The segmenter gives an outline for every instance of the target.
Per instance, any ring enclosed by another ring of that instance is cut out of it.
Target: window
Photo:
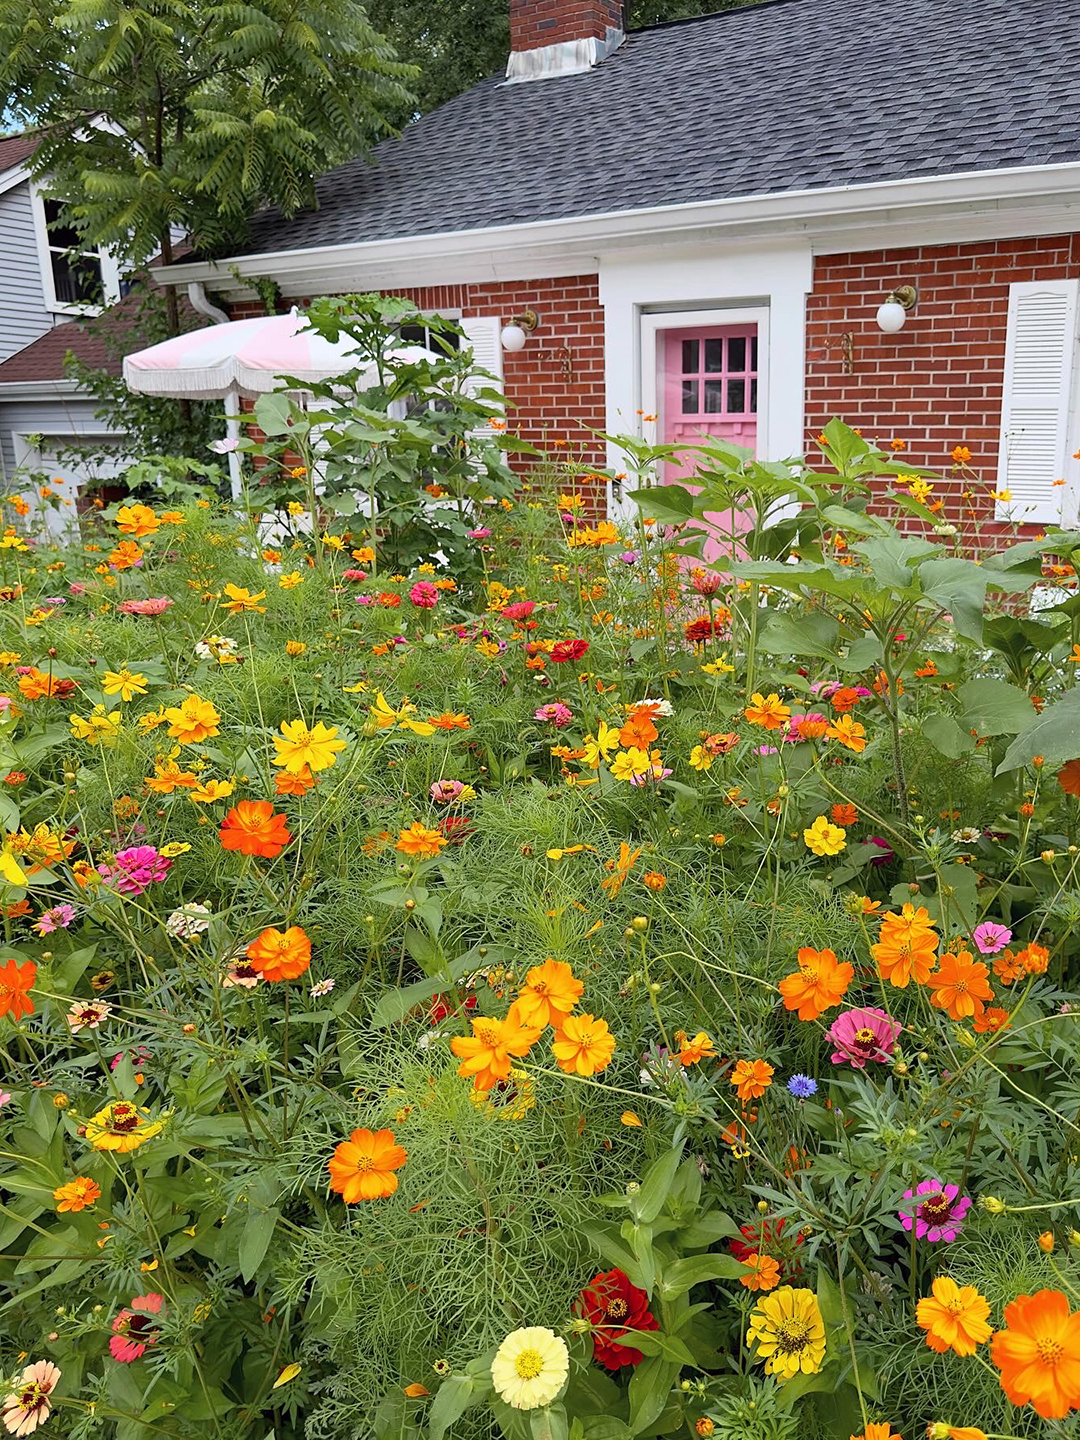
[[[438,355],[444,354],[447,348],[456,351],[460,349],[462,337],[454,330],[434,328],[421,323],[400,325],[399,333],[403,343],[421,345]]]
[[[73,227],[63,219],[63,203],[42,194],[32,187],[31,194],[34,207],[46,308],[59,313],[85,314],[115,303],[128,288],[121,282],[116,259],[106,249],[86,247]]]

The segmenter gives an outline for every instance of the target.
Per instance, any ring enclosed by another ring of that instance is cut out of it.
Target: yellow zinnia
[[[276,766],[282,766],[291,774],[301,773],[306,766],[314,773],[333,766],[336,762],[337,753],[346,748],[347,742],[336,738],[338,733],[336,727],[329,727],[318,721],[310,730],[301,718],[281,723],[282,738],[274,736],[273,741],[278,753],[271,763]]]
[[[764,1360],[766,1373],[776,1375],[782,1382],[800,1373],[813,1374],[820,1370],[826,1347],[826,1334],[817,1300],[812,1291],[785,1286],[760,1299],[751,1313],[746,1343],[757,1347],[760,1358]]]
[[[163,1121],[148,1121],[149,1110],[127,1101],[114,1101],[99,1111],[87,1122],[85,1129],[86,1139],[97,1150],[106,1150],[124,1153],[133,1151],[162,1131]]]

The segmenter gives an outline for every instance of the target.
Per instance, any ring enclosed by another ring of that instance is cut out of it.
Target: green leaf
[[[663,520],[673,516],[677,524],[693,518],[695,509],[696,496],[683,486],[676,484],[667,484],[629,492],[629,497],[647,514]]]
[[[581,1233],[590,1243],[598,1254],[625,1273],[638,1288],[645,1289],[637,1262],[631,1251],[625,1248],[616,1235],[612,1227],[589,1223],[584,1223],[580,1228]]]
[[[581,1423],[585,1440],[631,1440],[633,1433],[624,1421],[609,1416],[589,1416],[582,1419]]]
[[[709,1281],[738,1279],[747,1274],[747,1267],[730,1255],[720,1254],[709,1254],[683,1258],[666,1267],[661,1278],[661,1290],[665,1299],[674,1299],[687,1293],[694,1285]]]
[[[672,1385],[677,1377],[681,1368],[679,1363],[659,1356],[648,1357],[634,1370],[628,1389],[630,1408],[629,1427],[632,1435],[637,1435],[648,1429],[659,1416],[667,1403]]]
[[[953,716],[939,712],[935,712],[926,717],[922,724],[922,732],[927,741],[945,757],[954,760],[959,759],[973,752],[976,746],[975,739],[961,728]]]
[[[958,693],[963,710],[961,722],[962,728],[978,730],[980,734],[990,736],[1019,733],[1029,726],[1036,714],[1029,698],[1025,692],[1003,680],[992,678],[977,678],[969,681],[960,687]]]
[[[1048,765],[1063,763],[1080,755],[1080,686],[1070,690],[1060,699],[1035,718],[1032,724],[1018,735],[1008,748],[995,773],[999,775],[1026,765],[1037,755],[1042,755]]]
[[[796,615],[774,612],[769,615],[759,639],[760,648],[770,654],[789,654],[799,656],[812,656],[829,660],[835,659],[839,646],[838,638],[839,628],[835,620],[819,611]]]
[[[918,573],[925,595],[942,609],[950,612],[956,631],[981,644],[985,601],[988,578],[983,568],[970,561],[953,557],[926,561],[919,566]]]
[[[644,1355],[660,1355],[682,1366],[695,1364],[694,1358],[684,1343],[677,1336],[667,1335],[659,1331],[638,1331],[629,1329],[619,1337],[620,1343],[626,1344],[641,1351]]]
[[[661,1156],[650,1169],[637,1192],[631,1198],[631,1210],[640,1223],[648,1224],[659,1215],[682,1158],[682,1146]]]
[[[713,1244],[722,1239],[739,1237],[741,1232],[734,1220],[724,1212],[710,1211],[694,1220],[679,1232],[682,1248],[691,1249]]]
[[[265,1256],[273,1237],[280,1213],[276,1207],[250,1215],[240,1238],[238,1255],[240,1272],[245,1282],[250,1282],[258,1270]]]
[[[453,1375],[445,1379],[434,1397],[429,1413],[429,1440],[442,1440],[447,1431],[473,1403],[475,1383],[469,1376]]]

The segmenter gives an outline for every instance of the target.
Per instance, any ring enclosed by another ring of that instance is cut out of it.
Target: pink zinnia
[[[490,529],[483,527],[479,527],[468,532],[468,538],[478,540],[489,538],[491,534]]]
[[[808,737],[803,729],[803,725],[825,725],[829,723],[828,717],[819,712],[810,711],[804,714],[794,714],[789,717],[783,739],[788,742],[796,743],[805,741]]]
[[[76,912],[73,906],[66,903],[62,903],[42,913],[34,927],[39,935],[45,935],[53,932],[61,928],[65,929],[69,927],[74,919]]]
[[[850,1063],[855,1068],[864,1068],[869,1060],[885,1064],[891,1057],[901,1026],[884,1011],[873,1006],[847,1011],[838,1016],[827,1032],[828,1037],[837,1048],[831,1056],[832,1064]]]
[[[363,582],[367,577],[366,572],[356,568],[349,568],[342,572],[342,578],[347,581],[354,582]]]
[[[160,616],[174,604],[172,599],[162,597],[142,600],[134,599],[121,602],[117,608],[121,613],[152,617]]]
[[[940,1180],[932,1179],[920,1183],[915,1191],[906,1190],[903,1200],[915,1202],[898,1210],[898,1216],[905,1230],[910,1231],[914,1222],[917,1239],[926,1239],[932,1243],[955,1241],[963,1227],[963,1220],[972,1203],[969,1197],[959,1197],[959,1187],[952,1184],[943,1184]]]
[[[449,804],[456,800],[462,793],[465,787],[462,782],[455,780],[441,780],[433,783],[430,788],[430,793],[435,803]]]
[[[508,605],[500,612],[503,618],[515,622],[528,618],[535,608],[536,602],[528,600]]]
[[[431,582],[423,581],[417,581],[410,590],[409,597],[412,603],[419,608],[432,609],[438,604],[438,590]]]
[[[713,573],[705,573],[692,576],[692,586],[697,593],[707,598],[715,595],[721,587],[721,578],[719,574]]]
[[[99,865],[98,870],[106,880],[114,882],[119,892],[128,895],[140,895],[153,883],[164,880],[172,865],[172,861],[161,855],[154,846],[135,846],[117,853],[115,866]]]
[[[993,921],[985,921],[976,927],[972,935],[973,940],[980,953],[986,955],[996,954],[1008,945],[1012,937],[1012,931],[1008,928]]]
[[[571,723],[573,719],[573,713],[570,708],[561,702],[552,702],[538,708],[534,713],[534,718],[540,721],[551,723],[557,728],[563,728]]]
[[[155,1345],[159,1337],[159,1327],[146,1317],[162,1313],[165,1299],[160,1293],[153,1292],[135,1297],[131,1300],[131,1309],[122,1309],[112,1322],[113,1333],[108,1344],[113,1358],[122,1363],[131,1363],[141,1357],[149,1346]]]

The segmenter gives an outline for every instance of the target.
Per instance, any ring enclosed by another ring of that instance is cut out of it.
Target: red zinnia
[[[500,613],[503,618],[515,622],[526,619],[535,608],[536,602],[527,600],[526,601],[516,602],[503,608]]]
[[[579,659],[589,650],[589,641],[579,638],[574,640],[556,642],[550,653],[550,658],[553,663],[562,663]]]
[[[578,1303],[581,1315],[593,1324],[594,1359],[607,1368],[615,1371],[626,1364],[637,1365],[644,1359],[641,1351],[616,1342],[630,1330],[658,1330],[658,1323],[649,1310],[648,1295],[632,1284],[621,1270],[614,1269],[596,1275],[581,1292]]]
[[[689,644],[702,644],[714,634],[722,634],[723,626],[719,618],[712,619],[708,616],[702,616],[684,624],[684,636]]]

